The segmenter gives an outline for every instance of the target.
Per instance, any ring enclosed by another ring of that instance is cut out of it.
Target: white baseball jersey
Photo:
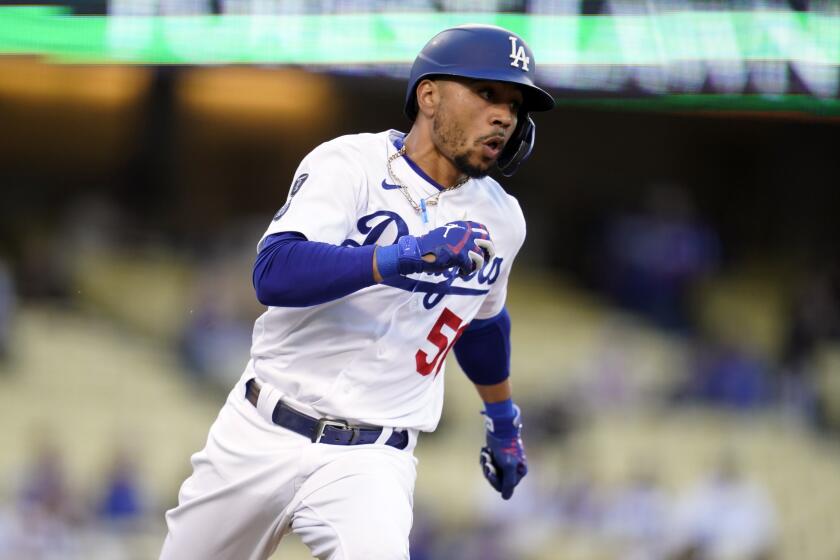
[[[495,317],[503,309],[509,272],[525,236],[525,221],[518,203],[493,178],[471,179],[459,188],[440,193],[437,205],[428,207],[428,221],[425,225],[388,172],[387,161],[404,135],[392,130],[374,134],[347,135],[322,144],[304,158],[297,171],[286,203],[272,221],[264,236],[287,231],[301,232],[308,240],[348,246],[394,244],[401,235],[420,235],[454,220],[468,220],[486,224],[496,249],[495,258],[465,280],[453,274],[414,274],[363,289],[333,301],[309,307],[270,307],[255,323],[249,370],[278,389],[290,403],[321,414],[367,424],[432,431],[439,421],[443,399],[444,359],[462,331],[472,320]],[[393,174],[403,183],[416,203],[440,192],[439,186],[405,157],[392,161]]]

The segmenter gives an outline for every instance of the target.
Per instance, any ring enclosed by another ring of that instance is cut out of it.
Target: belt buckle
[[[311,440],[314,443],[319,443],[323,436],[326,427],[335,427],[344,430],[349,430],[351,429],[349,425],[346,421],[325,419],[327,418],[322,418],[318,420],[316,431]]]

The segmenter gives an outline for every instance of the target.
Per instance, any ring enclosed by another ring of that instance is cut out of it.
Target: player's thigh
[[[293,485],[300,459],[301,447],[305,442],[293,435],[277,434],[272,428],[264,429],[260,416],[247,414],[248,409],[234,407],[227,403],[211,429],[205,448],[192,457],[193,473],[181,487],[178,506],[166,513],[168,533],[161,555],[162,559],[206,558],[216,560],[254,560],[269,557],[289,523],[288,507],[294,494]]]
[[[161,554],[161,560],[200,558],[219,560],[260,560],[268,558],[279,542],[284,529],[283,514],[271,507],[265,496],[253,492],[246,486],[236,484],[212,483],[216,476],[211,467],[197,466],[193,474],[183,485],[181,495],[191,497],[181,501],[177,507],[167,512],[166,517],[168,532]]]
[[[412,514],[414,483],[416,478],[415,459],[411,453],[378,446],[369,446],[338,453],[311,475],[298,493],[299,501],[293,514],[292,527],[319,560],[400,560],[409,558],[408,540],[413,518]]]

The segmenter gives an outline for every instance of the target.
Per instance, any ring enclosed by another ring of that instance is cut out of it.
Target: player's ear
[[[432,118],[440,101],[441,92],[439,83],[430,79],[424,79],[418,83],[416,91],[416,96],[418,108],[418,115],[421,114],[428,118]]]

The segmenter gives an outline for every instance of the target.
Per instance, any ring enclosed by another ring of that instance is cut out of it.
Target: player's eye
[[[491,89],[487,88],[482,88],[478,90],[478,95],[487,100],[491,100],[493,96],[493,93]]]

